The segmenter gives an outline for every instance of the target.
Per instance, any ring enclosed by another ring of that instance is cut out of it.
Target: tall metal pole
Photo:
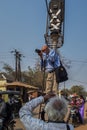
[[[64,42],[64,26],[65,16],[64,18],[65,14],[65,0],[50,0],[49,5],[47,1],[48,0],[45,0],[47,11],[47,19],[46,28],[45,41],[49,48],[55,49],[55,50],[58,54],[58,48],[62,47],[62,46]]]
[[[22,54],[18,53],[20,52],[15,49],[14,51],[11,51],[11,53],[14,53],[15,59],[15,81],[21,81],[21,62],[20,64]]]
[[[21,62],[20,64],[21,60],[21,54],[19,52],[18,61],[18,81],[21,81]]]
[[[19,80],[18,79],[18,55],[19,53],[16,49],[13,51],[10,52],[13,53],[15,57],[15,81]]]
[[[18,53],[19,53],[16,49],[15,51],[15,80],[18,81]]]

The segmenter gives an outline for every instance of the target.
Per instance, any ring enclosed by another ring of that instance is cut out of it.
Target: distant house
[[[12,82],[14,79],[11,78],[13,77],[8,77],[6,73],[0,73],[0,90],[4,91],[5,90],[6,90],[5,84],[8,83]]]
[[[36,91],[37,94],[38,88],[31,85],[29,85],[25,83],[17,81],[12,80],[11,78],[7,78],[7,76],[5,74],[1,73],[0,74],[0,90],[4,91],[7,90],[19,91],[21,94],[23,101],[24,102],[28,101],[28,93],[26,93],[33,90]],[[10,79],[10,80],[9,81],[9,79]]]
[[[2,91],[6,90],[5,83],[6,85],[6,80],[0,80],[0,91]]]
[[[38,88],[27,84],[22,82],[17,81],[13,81],[15,82],[7,83],[5,84],[6,90],[11,90],[20,91],[23,101],[24,102],[28,101],[28,93],[27,92],[32,90],[37,91],[38,91]]]
[[[7,81],[5,76],[1,73],[0,74],[0,91],[2,91],[6,90],[5,85]]]

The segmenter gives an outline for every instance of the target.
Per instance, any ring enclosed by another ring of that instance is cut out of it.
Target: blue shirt
[[[44,99],[41,95],[40,97],[33,99],[25,104],[20,110],[19,113],[20,119],[23,123],[26,129],[27,130],[67,130],[66,123],[56,123],[48,122],[48,123],[44,121],[34,117],[33,110],[42,103],[44,103]],[[73,126],[69,124],[70,130],[74,130]]]
[[[47,72],[49,72],[60,66],[60,62],[58,53],[53,49],[51,49],[49,53],[50,54],[43,53],[42,55],[43,59],[41,60],[41,64],[42,68],[46,67],[45,68]]]

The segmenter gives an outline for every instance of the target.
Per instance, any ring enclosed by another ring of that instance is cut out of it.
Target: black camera
[[[35,49],[36,54],[37,53],[41,53],[41,50],[39,49]]]

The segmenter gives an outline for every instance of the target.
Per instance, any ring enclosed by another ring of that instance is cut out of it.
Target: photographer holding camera
[[[56,80],[55,70],[60,66],[60,62],[58,53],[53,49],[48,49],[50,48],[46,45],[45,45],[43,46],[42,46],[41,50],[37,49],[35,50],[38,55],[40,56],[41,62],[41,68],[42,70],[46,70],[47,74],[48,73],[46,81],[46,91],[45,89],[46,93],[52,92],[50,91],[54,91],[56,94],[58,90],[58,82]]]
[[[20,119],[24,125],[26,129],[27,130],[74,130],[73,126],[71,124],[67,124],[64,120],[65,117],[67,112],[67,103],[65,99],[63,97],[61,98],[55,94],[54,93],[50,93],[43,96],[40,96],[36,98],[35,98],[28,102],[20,109],[19,113]],[[34,117],[34,113],[33,112],[35,108],[44,103],[45,103],[46,103],[46,105],[44,109],[46,114],[48,118],[49,119],[45,121]]]

